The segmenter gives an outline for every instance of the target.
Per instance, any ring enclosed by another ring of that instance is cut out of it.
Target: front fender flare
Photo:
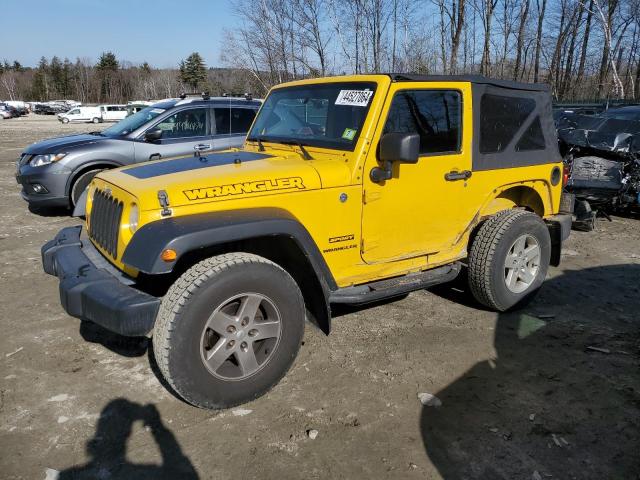
[[[161,274],[171,272],[176,263],[184,254],[196,250],[230,242],[277,235],[284,235],[293,239],[307,258],[321,283],[330,290],[335,290],[337,286],[317,246],[308,232],[296,218],[286,211],[273,208],[258,208],[220,212],[215,212],[190,215],[160,220],[146,224],[136,232],[123,253],[122,262],[127,265],[147,274]],[[165,249],[172,249],[178,254],[174,262],[164,262],[160,256]]]

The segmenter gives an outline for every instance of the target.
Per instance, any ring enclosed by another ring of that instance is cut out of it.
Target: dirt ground
[[[77,222],[58,211],[43,217],[29,212],[14,180],[15,162],[24,147],[37,140],[76,131],[96,130],[94,125],[61,125],[52,117],[33,116],[0,122],[0,320],[3,333],[0,337],[0,479],[137,478],[173,478],[228,479],[234,478],[429,479],[639,479],[640,474],[640,220],[616,217],[598,222],[598,232],[573,232],[565,248],[561,268],[552,268],[545,286],[534,302],[518,312],[498,315],[475,305],[461,282],[364,309],[339,312],[328,338],[308,324],[301,353],[287,377],[265,396],[240,408],[217,412],[196,409],[175,398],[158,380],[149,343],[144,339],[121,339],[66,315],[59,304],[57,279],[42,273],[39,247],[61,228]],[[443,404],[439,407],[421,405],[417,393],[434,393]],[[309,438],[308,430],[318,430],[316,439]]]

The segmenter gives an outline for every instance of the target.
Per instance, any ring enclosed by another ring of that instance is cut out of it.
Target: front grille
[[[117,256],[117,252],[118,238],[123,207],[123,203],[114,198],[111,194],[101,190],[96,190],[94,194],[93,199],[89,222],[89,236],[101,247],[115,259]]]

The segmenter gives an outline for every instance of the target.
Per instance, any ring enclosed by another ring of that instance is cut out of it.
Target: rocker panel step
[[[461,264],[457,262],[452,264],[425,271],[373,282],[366,284],[357,286],[341,288],[332,292],[329,297],[329,302],[337,304],[362,304],[377,301],[382,299],[389,298],[413,291],[424,289],[435,285],[451,281],[456,278],[461,268]]]

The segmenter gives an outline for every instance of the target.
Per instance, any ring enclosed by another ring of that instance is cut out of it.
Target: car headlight
[[[35,155],[30,161],[30,165],[33,167],[37,167],[47,165],[60,160],[66,156],[66,153],[59,153],[57,154],[49,154]]]
[[[139,212],[137,204],[133,203],[130,208],[129,215],[129,228],[131,232],[132,233],[133,233],[137,230],[139,217]]]

